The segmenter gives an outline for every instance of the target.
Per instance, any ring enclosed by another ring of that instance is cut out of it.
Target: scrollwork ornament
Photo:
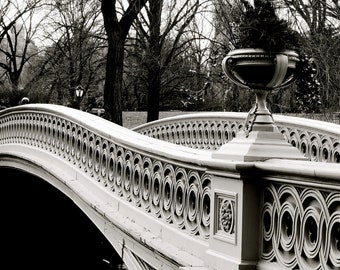
[[[173,198],[175,182],[175,174],[173,166],[169,164],[166,164],[163,171],[163,176],[162,195],[161,195],[163,199],[160,201],[161,207],[162,215],[166,220],[169,224],[173,219],[173,214],[171,210],[171,206],[174,204]]]
[[[115,166],[115,172],[114,181],[116,190],[118,193],[118,195],[122,196],[123,188],[124,167],[125,164],[124,159],[125,161],[124,154],[124,150],[121,148],[120,147],[117,151],[116,161]]]
[[[94,171],[98,177],[99,173],[100,174],[101,159],[103,144],[100,138],[96,138],[96,142],[94,148],[94,154],[93,158],[94,162]]]
[[[82,143],[82,137],[83,133],[81,129],[79,129],[78,132],[76,139],[76,142],[75,157],[79,167],[80,165],[81,167],[81,159]]]
[[[108,173],[107,175],[108,169],[108,151],[107,147],[108,143],[109,142],[105,141],[102,144],[101,152],[100,165],[100,175],[101,181],[104,185],[105,187],[108,183]]]
[[[330,222],[328,227],[326,236],[329,241],[329,258],[333,265],[338,268],[340,269],[340,210],[335,212],[334,212],[332,216],[330,218]]]
[[[310,151],[311,156],[310,157],[311,161],[316,161],[320,160],[320,151],[322,144],[318,135],[316,134],[313,135],[311,139],[311,153]]]
[[[188,178],[186,170],[182,168],[178,168],[175,172],[176,182],[174,189],[174,199],[173,208],[172,210],[174,214],[174,218],[175,224],[179,227],[177,228],[183,229],[185,225],[184,214],[185,207],[186,201],[187,188],[188,182]]]
[[[131,189],[132,199],[135,203],[136,206],[140,206],[140,197],[142,173],[141,174],[142,159],[140,155],[138,154],[134,156],[134,157],[132,177],[132,185]]]
[[[145,211],[149,212],[150,210],[151,192],[152,182],[152,172],[151,174],[152,166],[152,162],[150,158],[144,158],[142,167],[141,186],[140,196],[141,198],[140,202],[143,207]]]
[[[270,185],[265,189],[264,196],[264,204],[262,217],[263,227],[263,242],[262,259],[272,262],[277,261],[286,268],[293,269],[297,268],[302,269],[338,269],[340,266],[340,246],[339,248],[340,234],[340,194],[336,192],[323,191],[313,188],[304,188],[287,185]],[[272,226],[276,227],[272,231]]]
[[[122,187],[123,192],[126,199],[129,201],[131,200],[131,188],[132,184],[133,166],[133,155],[131,151],[128,151],[124,150],[123,168]]]
[[[340,142],[337,142],[336,144],[335,142],[332,153],[332,157],[331,162],[338,163],[340,163]]]
[[[115,153],[110,153],[108,159],[108,184],[111,190],[114,191],[115,189],[115,182],[116,168],[116,160],[114,154]]]
[[[185,210],[184,212],[186,225],[189,229],[191,234],[195,235],[198,233],[200,224],[201,216],[199,212],[201,201],[202,189],[202,185],[200,175],[195,171],[190,171],[188,175],[188,185],[186,197]]]
[[[163,166],[162,162],[158,161],[157,161],[153,163],[152,167],[151,188],[151,209],[153,214],[157,217],[159,217],[161,212],[160,207],[160,202],[162,198],[162,186]]]
[[[332,152],[333,146],[330,138],[328,137],[324,137],[321,143],[321,155],[320,157],[322,162],[327,162],[331,161]]]
[[[200,211],[201,222],[200,229],[200,234],[204,237],[202,238],[208,239],[210,234],[210,223],[211,217],[210,219],[211,205],[211,180],[209,175],[204,174],[203,176],[202,174],[202,191],[201,202],[199,211]]]

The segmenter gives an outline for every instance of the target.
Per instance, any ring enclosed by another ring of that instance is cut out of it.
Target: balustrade
[[[136,127],[134,130],[148,136],[169,142],[186,146],[198,149],[215,150],[235,137],[238,132],[244,128],[244,123],[247,115],[244,113],[221,113],[213,112],[211,113],[203,113],[189,114],[162,119],[154,122]],[[309,159],[313,161],[340,163],[340,125],[302,118],[285,116],[275,114],[274,118],[279,131],[283,134],[287,141],[297,148]]]
[[[102,135],[98,132],[66,118],[53,113],[25,111],[8,114],[0,118],[0,144],[21,144],[47,151],[67,161],[84,172],[111,192],[157,218],[194,236],[205,239],[209,238],[210,216],[210,176],[204,172],[204,168],[192,167],[164,158],[160,160],[149,154],[143,153],[142,149],[138,150],[129,147],[129,144],[123,145],[106,135]]]
[[[86,175],[91,183],[110,194],[109,200],[122,200],[136,212],[129,219],[155,234],[151,239],[158,237],[164,246],[158,251],[163,259],[169,256],[171,262],[184,267],[197,267],[201,269],[279,269],[340,269],[340,166],[331,162],[339,162],[339,128],[330,124],[279,116],[275,116],[278,127],[287,140],[308,155],[312,161],[270,159],[262,162],[245,162],[214,158],[212,153],[235,136],[243,126],[245,114],[231,113],[207,113],[175,117],[144,125],[135,129],[142,134],[117,126],[98,117],[71,109],[52,105],[27,105],[5,110],[0,113],[0,168],[3,150],[11,146],[22,146],[40,151],[66,163],[76,171]],[[167,248],[170,244],[196,258],[197,265]],[[158,269],[154,261],[143,261],[143,256],[132,251],[134,258],[150,268]],[[158,233],[152,231],[154,224],[146,224],[144,213],[149,223],[164,224]],[[111,214],[100,209],[100,204],[94,204],[94,208],[106,218]],[[153,241],[139,236],[144,245]],[[185,237],[190,242],[180,241]],[[317,160],[327,162],[313,162]]]
[[[340,266],[339,254],[340,250],[340,192],[293,185],[286,185],[269,183],[264,190],[264,203],[262,215],[262,232],[263,236],[262,243],[262,259],[271,262],[276,262],[285,267],[291,269],[331,269]]]
[[[220,113],[211,113],[205,114],[200,113],[196,114],[193,114],[171,117],[163,119],[135,127],[133,130],[147,136],[169,142],[197,149],[215,150],[235,137],[238,131],[244,127],[244,122],[246,115],[242,113],[241,114],[233,113],[226,114]]]
[[[264,174],[263,179],[261,223],[261,257],[262,261],[259,265],[265,269],[272,269],[283,267],[287,269],[340,269],[340,191],[339,172],[340,168],[332,169],[332,164],[324,165],[311,162],[310,164],[295,162],[294,167],[289,161],[286,167],[295,172],[283,173],[283,161],[276,161],[260,165],[267,173],[277,171],[270,176]],[[276,176],[279,171],[281,176]]]

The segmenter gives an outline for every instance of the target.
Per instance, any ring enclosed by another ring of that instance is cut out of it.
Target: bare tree
[[[41,0],[32,1],[31,0],[29,4],[25,2],[20,4],[15,0],[11,0],[7,1],[1,1],[0,4],[0,44],[8,31],[16,24],[18,20],[24,16],[24,15],[40,5]]]
[[[143,51],[138,55],[134,55],[143,66],[146,71],[144,80],[147,90],[147,122],[158,119],[161,99],[161,90],[165,89],[166,85],[169,81],[173,81],[173,78],[165,78],[165,73],[169,71],[171,66],[176,58],[183,54],[190,44],[190,40],[184,35],[190,30],[189,26],[195,17],[199,9],[207,1],[195,0],[190,0],[180,1],[174,0],[170,1],[156,0],[149,0],[149,4],[145,13],[140,14],[139,19],[136,23],[137,39],[137,44]]]
[[[317,75],[320,84],[321,94],[321,98],[323,102],[324,112],[331,112],[338,109],[340,102],[340,78],[338,70],[340,63],[340,2],[337,0],[324,0],[304,1],[300,0],[296,1],[288,0],[283,0],[285,7],[291,12],[292,19],[295,24],[305,36],[304,50],[314,58],[318,70]]]
[[[128,1],[129,4],[127,8],[120,13],[120,11],[117,7],[119,3],[115,0],[102,0],[101,8],[104,20],[104,24],[107,35],[108,47],[106,69],[106,76],[104,90],[104,100],[105,118],[122,126],[122,112],[123,108],[122,91],[124,55],[124,47],[127,36],[131,26],[139,13],[145,6],[148,0],[132,0]]]
[[[99,70],[104,64],[104,58],[101,54],[104,46],[104,35],[102,27],[100,5],[98,2],[89,0],[57,0],[51,4],[51,14],[45,30],[46,34],[45,39],[49,41],[49,46],[45,53],[45,58],[40,70],[36,75],[48,73],[48,87],[51,94],[55,89],[58,95],[57,102],[62,103],[68,102],[71,106],[75,107],[79,100],[76,100],[75,93],[76,88],[80,86],[84,89],[84,96],[89,92],[91,88],[95,88],[99,81],[103,80],[103,76],[99,76]]]
[[[42,22],[43,18],[37,23],[34,19],[35,12],[44,4],[40,0],[25,2],[23,5],[13,0],[14,1],[9,1],[1,7],[0,23],[1,27],[0,34],[0,68],[4,71],[0,74],[0,78],[8,80],[11,86],[12,98],[11,105],[16,105],[17,101],[20,97],[19,89],[24,88],[24,85],[20,85],[21,80],[20,80],[25,66],[29,63],[32,58],[38,54],[38,48],[34,43],[33,39],[37,32],[39,24]]]
[[[300,0],[283,0],[284,5],[292,14],[295,18],[295,22],[300,28],[303,32],[307,32],[311,35],[314,35],[318,33],[322,33],[327,26],[335,26],[339,27],[340,11],[340,2],[336,0],[310,0],[306,1]]]

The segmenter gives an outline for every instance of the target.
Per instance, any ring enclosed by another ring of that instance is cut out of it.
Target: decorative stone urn
[[[293,51],[285,51],[277,53],[268,52],[262,49],[254,49],[250,48],[248,49],[237,49],[232,51],[223,59],[222,64],[223,70],[226,74],[233,82],[242,86],[254,89],[270,90],[286,86],[290,84],[294,81],[296,68],[299,61],[299,55]]]
[[[266,98],[269,92],[276,89],[287,86],[294,82],[296,75],[297,66],[299,61],[299,55],[293,51],[284,51],[276,53],[266,51],[262,49],[246,48],[248,49],[237,49],[232,51],[223,59],[222,64],[223,70],[230,80],[239,85],[242,86],[255,93],[256,97],[256,102],[253,108],[249,112],[244,125],[244,131],[238,133],[236,137],[231,141],[223,146],[212,155],[216,158],[225,158],[246,161],[255,161],[273,158],[306,159],[298,149],[290,145],[276,127],[271,113],[266,106]]]
[[[239,49],[231,51],[222,61],[222,68],[226,75],[235,83],[239,85],[250,89],[254,91],[256,96],[256,103],[254,108],[249,113],[248,120],[252,123],[245,123],[246,131],[248,132],[252,130],[254,124],[261,123],[262,130],[267,122],[267,131],[273,122],[271,114],[266,106],[266,98],[269,91],[279,88],[287,86],[295,81],[295,73],[297,65],[299,61],[299,55],[293,51],[285,51],[278,53],[274,53],[268,52],[262,49],[253,49]]]

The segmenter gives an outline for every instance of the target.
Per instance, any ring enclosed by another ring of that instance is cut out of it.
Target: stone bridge
[[[245,123],[246,113],[199,113],[169,118],[146,124],[131,130],[116,125],[92,114],[56,105],[30,104],[7,109],[0,112],[0,172],[7,168],[18,170],[38,177],[72,200],[75,204],[99,230],[121,257],[128,269],[171,269],[192,270],[217,269],[340,269],[340,164],[340,126],[319,121],[275,115],[275,122],[279,131],[274,137],[237,139]],[[12,211],[21,211],[8,205],[2,205]],[[15,180],[1,177],[1,183]],[[278,143],[279,134],[285,140]],[[254,152],[248,160],[249,149]]]

